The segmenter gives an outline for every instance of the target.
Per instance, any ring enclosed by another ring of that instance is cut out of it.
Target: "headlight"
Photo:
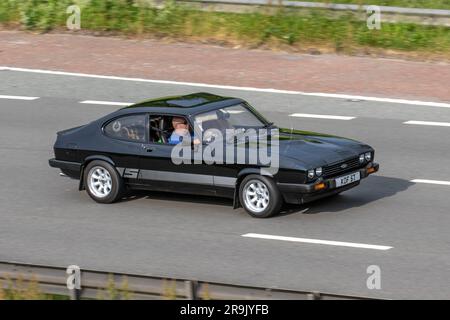
[[[359,157],[359,162],[362,163],[365,161],[365,155],[363,154],[362,153]]]
[[[320,177],[320,175],[321,177],[323,172],[322,167],[318,167],[320,168],[316,168],[315,172],[316,176]]]
[[[315,174],[315,170],[314,169],[310,169],[309,171],[308,169],[308,178],[310,179],[314,178]]]
[[[365,152],[365,157],[366,161],[371,161],[372,157],[371,152],[367,152],[366,154]]]

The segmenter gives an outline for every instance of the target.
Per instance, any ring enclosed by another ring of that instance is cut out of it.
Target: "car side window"
[[[146,117],[143,113],[142,115],[138,115],[126,116],[118,118],[112,121],[105,126],[104,129],[105,134],[109,137],[134,142],[145,142],[146,123]]]
[[[185,136],[191,136],[191,140],[194,135],[193,130],[190,125],[186,117],[181,115],[150,115],[150,142],[155,143],[172,145],[176,144],[182,140]]]

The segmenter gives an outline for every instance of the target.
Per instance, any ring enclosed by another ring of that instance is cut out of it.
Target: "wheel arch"
[[[104,161],[110,164],[115,167],[115,163],[114,162],[110,157],[102,155],[92,155],[85,158],[84,161],[81,166],[79,184],[79,191],[85,190],[84,175],[84,171],[86,166],[91,162],[95,160],[99,160]]]
[[[239,198],[239,191],[240,185],[244,178],[249,175],[253,174],[260,175],[268,176],[272,178],[273,178],[273,175],[264,170],[264,168],[260,168],[254,167],[256,168],[245,168],[240,171],[239,172],[237,176],[237,177],[234,190],[233,205],[233,209],[237,209],[237,208],[241,207],[240,201]]]

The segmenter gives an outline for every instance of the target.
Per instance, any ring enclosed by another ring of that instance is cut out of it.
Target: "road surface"
[[[2,70],[0,77],[0,260],[64,266],[76,264],[84,268],[270,287],[318,291],[385,298],[450,298],[450,108],[444,105],[440,107],[270,92],[216,88],[204,88],[172,83],[155,83]],[[161,96],[191,93],[197,90],[245,98],[268,118],[280,126],[330,133],[363,141],[376,148],[376,159],[381,165],[380,172],[363,181],[360,186],[336,197],[303,206],[289,206],[281,215],[268,219],[253,219],[241,209],[232,210],[231,201],[215,198],[156,193],[139,193],[134,197],[113,205],[103,205],[93,202],[84,191],[79,193],[77,181],[59,177],[57,170],[50,168],[47,162],[53,155],[52,148],[57,131],[86,123],[120,108],[112,102],[133,102]],[[385,250],[268,239],[267,235],[387,246],[392,248]],[[381,289],[368,289],[366,282],[368,277],[367,268],[372,265],[379,266],[381,271]],[[242,237],[249,233],[260,234],[262,238]],[[88,100],[108,103],[79,103]],[[341,119],[329,116],[350,117]]]

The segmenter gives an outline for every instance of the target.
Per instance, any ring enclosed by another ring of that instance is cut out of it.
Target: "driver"
[[[182,117],[173,117],[172,120],[172,125],[174,129],[169,139],[169,143],[172,144],[177,144],[183,141],[183,139],[187,138],[192,139],[194,134],[189,132],[189,126],[187,123],[186,119]],[[193,144],[198,144],[200,143],[199,139],[195,138],[193,142],[195,143]]]

